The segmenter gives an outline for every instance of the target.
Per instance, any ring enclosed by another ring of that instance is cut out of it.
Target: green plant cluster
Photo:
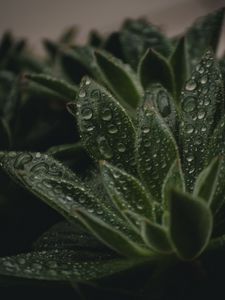
[[[0,48],[0,86],[2,150],[0,154],[0,166],[9,177],[1,175],[8,185],[12,181],[29,191],[25,196],[39,198],[63,216],[67,220],[52,227],[35,242],[30,252],[0,258],[0,273],[3,278],[20,278],[77,284],[111,276],[128,270],[151,269],[157,264],[158,269],[185,261],[189,263],[204,262],[205,258],[224,249],[225,231],[225,115],[224,94],[225,58],[217,59],[216,54],[224,16],[223,8],[195,22],[183,36],[169,39],[162,34],[159,29],[144,20],[127,20],[119,31],[106,38],[100,37],[98,33],[92,31],[87,46],[70,46],[75,33],[71,28],[56,42],[46,40],[45,44],[48,54],[46,60],[40,62],[28,53],[23,41],[15,42],[9,34],[4,35]],[[8,201],[8,191],[4,191],[5,201]]]

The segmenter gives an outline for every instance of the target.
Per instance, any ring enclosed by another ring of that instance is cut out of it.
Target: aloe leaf
[[[152,200],[140,182],[136,178],[117,168],[105,162],[101,162],[101,170],[102,178],[105,187],[108,193],[112,200],[120,211],[128,209],[135,213],[142,214],[148,218],[150,218],[152,214],[152,206],[151,202]]]
[[[62,221],[54,225],[39,237],[35,242],[32,247],[34,251],[42,251],[57,250],[55,249],[62,250],[69,250],[80,251],[85,253],[92,252],[96,255],[99,253],[103,254],[108,257],[112,256],[112,252],[100,242],[92,235],[88,233],[78,224],[71,224],[66,221]]]
[[[176,188],[176,189],[181,191],[185,191],[185,185],[183,173],[181,167],[180,161],[177,158],[171,166],[166,176],[162,186],[162,196],[164,208],[167,210],[168,209],[168,205],[170,194],[171,188]]]
[[[103,44],[103,39],[101,35],[100,35],[98,31],[94,30],[90,31],[90,32],[88,36],[88,44],[93,47],[100,48]]]
[[[55,77],[49,75],[43,74],[26,74],[26,77],[34,82],[39,84],[47,88],[63,97],[64,99],[73,100],[76,98],[77,88],[75,85],[72,85],[63,80],[55,78]]]
[[[85,207],[90,210],[99,209],[99,206],[96,202],[96,198],[88,191],[75,174],[58,161],[46,154],[25,152],[8,152],[2,153],[1,162],[3,170],[11,176],[16,181],[22,185],[49,205],[58,211],[64,216],[70,220],[74,218],[73,211],[78,207]]]
[[[187,39],[188,50],[191,60],[191,66],[193,67],[200,59],[203,54],[207,48],[212,48],[213,51],[216,52],[218,45],[224,17],[224,8],[222,8],[208,15],[197,20],[188,31],[186,35]]]
[[[156,83],[151,85],[150,86],[145,92],[144,100],[144,104],[145,106],[154,107],[158,113],[159,113],[175,136],[177,135],[177,115],[176,108],[174,103],[174,99],[172,97],[168,92],[161,84]]]
[[[93,157],[97,160],[106,160],[131,173],[135,173],[134,160],[134,153],[135,133],[133,125],[125,110],[120,105],[111,95],[108,91],[98,84],[88,78],[83,78],[77,100],[77,115],[78,125],[80,130],[82,141],[91,155]]]
[[[83,210],[80,209],[76,211],[77,217],[86,228],[98,239],[111,248],[117,252],[127,257],[148,256],[152,253],[151,252],[129,239],[128,237],[118,230],[112,227],[103,221],[96,217]]]
[[[133,267],[137,262],[130,260],[118,258],[114,259],[101,259],[101,256],[90,259],[90,258],[81,257],[79,252],[68,250],[53,250],[49,251],[45,251],[33,252],[25,254],[21,254],[14,256],[0,258],[0,274],[12,277],[16,277],[41,280],[62,281],[85,281],[105,277]]]
[[[175,79],[176,85],[176,91],[177,95],[180,95],[182,89],[186,80],[187,80],[189,73],[188,57],[186,40],[183,36],[178,42],[175,49],[170,58],[170,63],[172,67]]]
[[[163,120],[154,109],[144,108],[146,109],[141,110],[139,116],[139,122],[137,136],[136,151],[136,156],[139,174],[145,186],[149,191],[154,198],[161,203],[162,199],[161,195],[162,191],[162,186],[166,176],[174,160],[178,158],[178,152],[176,144],[172,135],[170,131],[166,125]]]
[[[171,245],[168,236],[167,230],[164,226],[156,224],[146,219],[142,221],[142,235],[143,239],[145,242],[149,247],[151,249],[160,253],[171,253],[172,251]]]
[[[100,80],[101,80],[101,73],[95,59],[93,50],[90,46],[76,47],[71,47],[67,49],[60,49],[61,56],[60,54],[61,64],[63,69],[65,73],[71,80],[77,84],[79,84],[82,77],[88,75],[88,76],[92,76]]]
[[[148,88],[152,83],[160,83],[170,92],[175,96],[175,84],[173,71],[170,65],[166,59],[154,50],[149,48],[141,59],[138,68],[138,72],[140,80],[144,89]]]
[[[124,103],[129,106],[136,108],[138,104],[143,93],[142,88],[133,70],[129,66],[122,63],[122,61],[110,55],[105,52],[100,51],[96,51],[95,54],[96,60],[104,76],[106,84],[115,95],[119,99],[121,99],[121,103]]]
[[[211,161],[211,162],[199,175],[196,180],[195,186],[194,189],[194,196],[199,197],[205,200],[208,205],[210,205],[214,197],[218,183],[218,179],[220,171],[221,160],[217,157]]]
[[[223,89],[220,70],[211,52],[207,51],[200,62],[193,71],[190,79],[186,83],[181,95],[181,112],[180,135],[180,142],[182,150],[181,156],[184,175],[185,175],[187,190],[192,191],[195,180],[199,173],[202,171],[208,150],[206,149],[214,129],[218,123],[219,120],[224,111],[223,103],[220,101],[223,96]]]
[[[194,198],[187,194],[172,190],[170,195],[169,208],[170,217],[169,220],[169,231],[171,240],[174,248],[178,256],[182,259],[186,260],[190,260],[200,255],[207,245],[211,236],[213,221],[212,215],[210,209],[204,200],[200,198]]]
[[[128,63],[136,70],[139,62],[141,58],[148,48],[152,48],[164,56],[168,57],[172,50],[172,45],[169,39],[165,37],[159,29],[151,24],[142,19],[138,20],[127,20],[124,24],[122,29],[119,35],[119,39],[124,57],[126,62]]]
[[[101,219],[110,224],[119,228],[128,235],[134,238],[134,234],[121,217],[115,215],[115,210],[111,203],[108,199],[100,199],[94,195],[90,189],[71,171],[58,161],[46,154],[25,152],[10,152],[6,153],[2,152],[1,162],[3,170],[10,175],[13,179],[56,210],[72,223],[77,223],[75,212],[77,208],[84,208],[89,212],[97,215]],[[111,218],[112,214],[116,217]]]

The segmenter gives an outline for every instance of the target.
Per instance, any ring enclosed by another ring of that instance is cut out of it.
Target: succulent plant
[[[55,226],[46,233],[34,244],[32,252],[0,258],[0,274],[13,277],[66,282],[86,282],[140,267],[150,267],[156,263],[160,265],[173,264],[178,261],[189,261],[204,260],[205,255],[223,247],[225,230],[224,225],[225,182],[224,135],[225,134],[223,60],[219,62],[215,57],[224,11],[223,9],[202,19],[191,28],[184,37],[179,38],[176,44],[162,35],[156,28],[142,20],[126,22],[120,33],[115,33],[101,46],[110,51],[113,41],[118,41],[116,53],[123,61],[113,56],[103,49],[94,51],[90,48],[66,49],[68,57],[83,57],[88,75],[83,78],[74,100],[75,86],[70,82],[43,74],[28,74],[28,78],[71,100],[68,104],[69,110],[75,117],[82,143],[95,163],[95,169],[90,172],[88,178],[81,178],[64,164],[52,156],[61,153],[62,157],[74,147],[66,145],[54,148],[49,153],[12,151],[8,152],[1,152],[0,159],[1,167],[12,179],[60,213],[68,221]]]

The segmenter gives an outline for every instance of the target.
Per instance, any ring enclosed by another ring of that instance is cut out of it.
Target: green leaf
[[[200,255],[207,245],[209,241],[211,235],[212,229],[212,225],[213,220],[211,212],[205,201],[200,198],[194,198],[187,194],[172,190],[170,195],[169,208],[170,217],[169,221],[169,227],[170,237],[177,255],[182,259],[186,260],[190,260]]]
[[[145,106],[149,106],[149,108],[154,107],[157,112],[159,113],[175,136],[177,135],[177,117],[176,108],[174,103],[174,99],[172,97],[168,92],[161,84],[156,83],[151,85],[150,86],[145,92],[144,100],[144,104]]]
[[[105,162],[101,162],[101,169],[102,179],[105,187],[108,193],[112,200],[120,211],[128,209],[135,213],[141,214],[149,218],[151,217],[152,213],[152,200],[140,182],[136,178],[117,168]]]
[[[199,197],[206,201],[207,204],[210,205],[214,197],[218,183],[218,178],[220,171],[221,160],[217,157],[211,161],[211,162],[199,175],[196,180],[195,186],[194,189],[194,196]]]
[[[181,95],[181,110],[180,114],[181,118],[180,129],[180,143],[182,151],[181,155],[183,170],[185,177],[187,189],[192,192],[196,177],[202,171],[208,150],[206,149],[214,129],[218,123],[219,120],[224,112],[224,108],[221,99],[223,96],[223,88],[220,71],[218,65],[211,52],[207,51],[200,62],[196,67],[192,73],[191,79],[187,81],[184,89]]]
[[[60,49],[60,51],[61,57],[60,55],[61,63],[62,67],[65,73],[71,80],[77,84],[79,84],[82,77],[88,75],[88,76],[92,76],[100,80],[102,79],[102,75],[96,62],[93,49],[89,46],[84,46],[80,47],[76,46],[77,47],[72,47],[65,49]]]
[[[93,157],[97,160],[106,160],[127,171],[130,173],[135,173],[134,160],[134,153],[135,133],[133,125],[125,110],[120,105],[111,95],[107,90],[95,82],[88,78],[83,78],[78,95],[77,102],[77,115],[78,125],[80,130],[82,141],[91,155]]]
[[[173,71],[167,60],[162,56],[158,53],[152,49],[148,49],[144,55],[141,59],[138,68],[138,72],[140,80],[144,89],[148,88],[152,83],[161,83],[168,91],[172,93],[172,95],[175,95],[175,84]]]
[[[164,226],[160,225],[154,223],[149,220],[146,219],[142,221],[142,235],[143,239],[150,249],[160,253],[170,253],[173,251],[172,250],[168,236],[167,230]]]
[[[75,85],[72,85],[63,80],[56,78],[50,75],[42,74],[26,74],[26,77],[31,80],[45,87],[58,94],[65,99],[72,100],[73,100],[76,98],[77,88]]]
[[[174,162],[171,166],[167,174],[163,183],[162,190],[162,197],[164,205],[165,210],[169,209],[168,208],[168,204],[170,195],[171,188],[176,188],[176,190],[185,191],[185,186],[183,173],[181,167],[180,160],[176,159]]]
[[[188,57],[186,40],[183,36],[178,42],[175,49],[170,58],[170,63],[172,67],[175,79],[176,85],[176,95],[180,95],[182,89],[186,80],[187,80],[189,73]]]
[[[105,81],[110,90],[113,92],[118,99],[121,99],[121,103],[132,107],[137,109],[138,104],[143,93],[142,88],[138,80],[136,75],[132,69],[127,65],[123,64],[122,61],[110,55],[105,52],[100,51],[96,51],[95,56],[98,64],[101,70],[104,75]]]
[[[119,39],[124,57],[126,62],[128,63],[136,70],[139,62],[141,58],[148,48],[151,48],[155,50],[165,57],[168,57],[172,50],[172,45],[169,39],[165,37],[159,29],[155,26],[142,19],[137,20],[127,20],[124,24],[122,29],[119,33]]]
[[[212,48],[213,51],[216,52],[218,46],[220,35],[222,30],[222,26],[224,17],[224,8],[222,8],[206,16],[201,18],[195,22],[193,26],[189,29],[186,35],[187,40],[188,50],[191,60],[191,66],[193,67],[200,59],[203,54],[207,48]]]
[[[0,258],[0,274],[13,277],[42,280],[61,281],[85,281],[105,277],[133,267],[137,262],[132,261],[119,258],[113,259],[101,259],[101,255],[94,259],[87,258],[78,252],[70,250],[52,250],[46,251],[33,252],[25,254],[21,254],[14,256]]]
[[[2,169],[7,172],[12,178],[61,214],[71,222],[76,224],[77,221],[75,213],[76,209],[83,208],[96,215],[101,219],[113,226],[116,226],[132,238],[134,237],[134,234],[125,222],[119,215],[115,215],[115,209],[110,200],[106,198],[100,199],[85,184],[71,171],[58,161],[46,154],[26,152],[3,152],[1,156]],[[112,214],[116,217],[111,218]]]
[[[120,254],[128,257],[147,256],[151,255],[151,252],[129,239],[128,237],[118,230],[112,227],[98,218],[90,214],[83,210],[80,209],[75,211],[78,218],[85,227],[102,242]]]
[[[137,146],[136,144],[137,151],[136,155],[139,174],[145,186],[150,192],[155,199],[160,202],[162,201],[162,186],[166,176],[174,160],[178,158],[178,152],[176,144],[172,135],[168,128],[162,119],[154,109],[145,108],[139,112],[139,122],[137,136]]]
[[[102,258],[103,256],[108,257],[113,256],[112,252],[106,247],[101,243],[92,235],[88,233],[78,224],[71,224],[65,221],[53,225],[50,229],[40,236],[33,246],[33,251],[42,251],[57,250],[55,249],[62,250],[71,250],[83,252],[86,257],[86,254],[90,256],[92,251],[92,257],[101,254]]]

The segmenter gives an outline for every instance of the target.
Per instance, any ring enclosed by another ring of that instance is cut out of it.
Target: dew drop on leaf
[[[195,81],[194,80],[190,80],[186,83],[185,88],[187,91],[192,91],[196,89],[197,85]]]

